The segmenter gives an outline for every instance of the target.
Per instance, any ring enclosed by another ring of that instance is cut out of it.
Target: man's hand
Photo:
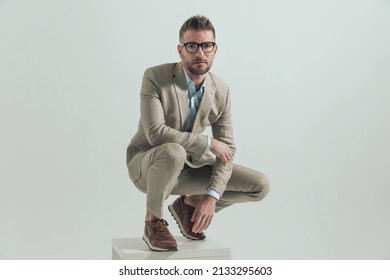
[[[233,158],[233,152],[228,145],[224,143],[213,138],[211,138],[211,144],[210,151],[217,157],[222,159],[224,165],[227,165]]]
[[[210,224],[215,211],[216,203],[217,200],[211,196],[207,195],[204,195],[202,199],[196,207],[191,220],[194,224],[192,230],[195,233],[201,232],[207,229]]]

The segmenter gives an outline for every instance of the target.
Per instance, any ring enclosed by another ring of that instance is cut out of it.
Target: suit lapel
[[[207,118],[210,111],[210,108],[214,97],[215,91],[215,85],[209,74],[207,74],[206,77],[205,89],[195,120],[192,131],[197,132],[195,131],[203,130],[203,126],[202,124],[205,118]]]
[[[181,130],[183,131],[184,125],[185,122],[188,114],[188,89],[183,71],[182,63],[177,63],[173,69],[172,82],[176,92],[176,94],[178,105],[180,117]]]

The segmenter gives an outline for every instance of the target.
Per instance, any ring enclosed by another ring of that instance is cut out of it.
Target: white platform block
[[[141,237],[137,238],[112,239],[112,260],[161,260],[165,259],[169,260],[182,259],[197,259],[202,260],[215,259],[222,260],[231,258],[231,252],[230,248],[216,241],[208,239],[195,241],[182,237],[174,236],[178,244],[178,251],[162,252],[157,252],[151,251]]]

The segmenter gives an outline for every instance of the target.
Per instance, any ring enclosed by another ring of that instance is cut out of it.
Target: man
[[[195,16],[188,19],[180,29],[180,43],[177,47],[181,62],[156,66],[145,70],[141,90],[141,115],[138,130],[128,146],[127,153],[127,162],[130,178],[139,189],[146,194],[146,208],[145,225],[143,239],[152,251],[170,251],[177,250],[177,243],[169,231],[167,222],[163,218],[164,201],[172,194],[181,195],[168,208],[178,225],[182,234],[189,239],[200,240],[206,238],[203,232],[210,225],[214,213],[234,203],[262,200],[268,192],[268,181],[264,174],[232,163],[235,150],[233,139],[231,113],[231,100],[228,86],[216,76],[209,72],[218,49],[215,39],[215,30],[210,20],[203,16]],[[213,137],[202,134],[207,126],[211,126]]]

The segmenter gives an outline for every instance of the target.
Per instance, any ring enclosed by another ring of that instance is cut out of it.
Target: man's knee
[[[269,192],[269,182],[267,176],[264,174],[259,172],[255,179],[256,186],[256,190],[254,194],[256,202],[257,201],[259,201],[263,199]]]
[[[166,167],[169,168],[182,168],[185,162],[186,158],[186,151],[182,145],[174,143],[168,143],[161,145],[161,146],[159,150],[159,159],[163,159],[166,163]]]

